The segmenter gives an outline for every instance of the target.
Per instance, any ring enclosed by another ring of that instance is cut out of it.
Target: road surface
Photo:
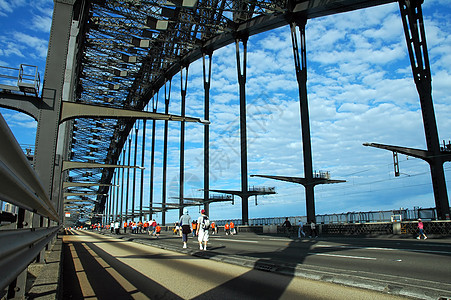
[[[81,231],[70,231],[63,238],[64,263],[63,274],[63,299],[70,299],[261,299],[402,299],[401,297],[384,293],[305,278],[287,273],[270,272],[243,265],[225,263],[217,260],[221,255],[215,255],[215,251],[231,248],[227,243],[234,243],[237,252],[246,251],[241,245],[255,244],[259,237],[243,239],[236,237],[231,241],[223,237],[212,237],[210,250],[200,252],[193,239],[190,240],[189,249],[182,250],[179,238],[171,236],[162,237],[158,240],[147,237],[148,241],[178,245],[180,249],[186,253],[167,250],[127,240],[124,236],[107,236],[85,230]],[[271,248],[291,241],[272,239],[267,241],[271,246],[262,246]],[[266,251],[258,246],[260,255]],[[193,251],[202,253],[198,256],[192,255]],[[284,247],[280,246],[280,251],[284,252]],[[205,259],[213,257],[217,259]]]

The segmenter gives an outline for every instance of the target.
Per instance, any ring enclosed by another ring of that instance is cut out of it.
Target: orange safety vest
[[[213,221],[211,224],[212,229],[216,228],[215,227],[215,223]]]
[[[232,222],[230,222],[230,228],[233,229],[234,227],[234,223]]]
[[[228,230],[229,228],[229,224],[227,222],[225,225],[225,229]]]
[[[128,223],[124,222],[124,228],[127,228],[127,224]]]
[[[161,229],[161,228],[158,224],[156,227],[156,232],[159,233],[160,233]]]
[[[196,230],[197,226],[197,223],[192,223],[192,226],[193,230]]]

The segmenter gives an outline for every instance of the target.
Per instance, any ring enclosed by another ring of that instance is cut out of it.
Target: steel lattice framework
[[[185,66],[207,54],[211,54],[215,50],[243,38],[289,24],[300,17],[305,20],[313,18],[393,2],[392,0],[342,0],[298,1],[276,0],[269,1],[223,0],[183,0],[165,1],[129,0],[102,1],[98,0],[78,3],[77,9],[82,11],[80,21],[81,32],[78,42],[77,65],[74,93],[75,102],[142,111],[159,89]],[[136,118],[123,119],[81,119],[74,122],[72,134],[71,151],[71,160],[82,162],[98,162],[116,165]],[[74,182],[86,182],[109,183],[113,180],[113,168],[99,168],[97,169],[79,169],[70,172],[70,180]],[[100,195],[97,199],[96,211],[103,211],[107,197]],[[108,187],[101,186],[97,194],[107,194]],[[86,191],[86,188],[76,187],[70,191]]]

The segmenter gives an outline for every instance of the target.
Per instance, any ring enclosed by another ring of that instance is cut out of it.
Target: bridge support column
[[[153,202],[154,180],[154,171],[155,159],[155,155],[156,127],[156,120],[152,120],[152,131],[151,154],[150,179],[150,183],[149,210],[149,219],[153,219]],[[158,97],[158,93],[157,95],[157,101],[153,100],[155,99],[153,96],[152,101],[152,110],[155,114],[157,110]]]
[[[164,127],[163,158],[163,162],[162,195],[162,225],[165,226],[166,224],[166,213],[167,187],[167,166],[168,144],[168,120],[165,120]],[[165,114],[169,113],[170,94],[171,90],[171,79],[168,86],[165,82]]]
[[[129,203],[130,187],[130,169],[128,169],[127,172],[127,184],[126,199],[125,214],[126,214],[128,219],[130,219],[128,213]],[[132,139],[130,136],[128,139],[129,144],[128,151],[128,166],[131,166],[131,147]]]
[[[135,217],[135,208],[136,188],[136,169],[134,169],[133,172],[133,179],[132,196],[132,200],[131,217],[133,221]],[[137,163],[137,155],[138,139],[138,135],[139,129],[135,122],[135,134],[134,153],[134,163],[135,167]]]
[[[120,213],[122,217],[122,222],[121,227],[125,221],[128,223],[126,212],[126,209],[124,215],[124,184],[125,172],[125,168],[122,168],[121,179],[120,189],[121,191],[121,198]],[[122,163],[124,167],[126,164],[126,147],[124,146],[122,158]]]
[[[302,135],[303,153],[304,173],[306,184],[304,184],[306,196],[307,222],[310,223],[315,220],[314,184],[313,177],[312,155],[309,119],[308,101],[307,92],[307,77],[306,54],[306,46],[305,31],[306,19],[300,19],[290,23],[293,50],[296,74],[298,85],[300,102],[301,124]],[[300,41],[298,42],[297,28],[299,28]]]
[[[140,188],[140,207],[139,218],[144,222],[143,216],[145,216],[145,214],[143,214],[143,210],[144,198],[143,200],[144,194],[144,169],[141,169]],[[147,121],[145,118],[143,121],[143,132],[141,158],[141,167],[144,167],[145,161],[145,149],[146,131]]]
[[[204,100],[204,119],[209,121],[209,97],[211,77],[212,56],[212,52],[206,53],[205,51],[202,56],[203,60],[203,66]],[[205,125],[204,128],[204,208],[208,216],[209,214],[209,205],[208,201],[210,197],[209,196],[209,181],[210,183],[209,176],[210,169],[209,162],[210,164],[209,155],[209,125]],[[207,60],[206,56],[208,56],[208,65],[206,60]]]
[[[185,148],[185,120],[180,123],[181,128],[180,137],[180,162],[179,185],[179,202],[180,206],[179,211],[179,218],[183,213],[184,193],[184,174],[185,152],[184,154]],[[183,66],[180,71],[181,77],[181,116],[183,117],[185,116],[186,98],[187,89],[188,69],[189,65],[186,65],[184,69]],[[185,69],[185,74],[183,73]]]
[[[422,14],[421,1],[417,0],[400,0],[399,3],[404,30],[415,83],[419,95],[426,139],[427,148],[431,155],[426,161],[429,163],[430,167],[436,207],[438,218],[442,220],[450,219],[450,211],[443,165],[444,161],[441,155],[438,133],[435,116],[432,98],[432,89],[430,68],[427,49],[426,38]]]
[[[59,178],[54,178],[54,173],[61,174],[61,163],[58,168],[55,168],[56,151],[57,145],[61,103],[63,96],[63,86],[66,68],[66,58],[68,50],[69,39],[73,17],[73,5],[75,1],[61,1],[57,0],[54,4],[53,18],[49,44],[42,96],[43,107],[48,107],[39,111],[37,134],[36,132],[36,148],[34,158],[34,167],[42,182],[50,198],[58,209],[62,206],[55,202],[59,200],[53,196],[54,183],[54,179],[59,183]],[[55,195],[60,196],[58,191]],[[63,212],[59,211],[60,215]]]
[[[246,110],[246,91],[245,87],[246,83],[246,73],[247,51],[247,43],[248,37],[246,36],[244,37],[240,37],[235,39],[236,49],[236,54],[238,78],[239,85],[240,103],[240,129],[241,163],[241,190],[242,194],[240,195],[242,199],[242,221],[243,225],[248,225],[248,177],[247,154],[247,145]],[[240,46],[240,41],[243,46],[243,59],[241,63]]]

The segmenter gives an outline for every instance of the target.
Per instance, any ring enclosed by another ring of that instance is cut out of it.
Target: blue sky
[[[314,170],[330,171],[333,179],[345,179],[346,183],[317,186],[315,192],[317,214],[333,213],[435,206],[428,165],[422,160],[399,155],[401,177],[394,177],[392,152],[361,146],[364,141],[426,149],[419,99],[413,80],[397,2],[387,5],[307,21],[307,39],[308,93]],[[289,26],[249,38],[248,48],[247,91],[248,148],[249,174],[264,174],[294,176],[303,176],[302,150],[299,106]],[[238,90],[234,44],[214,52],[210,110],[211,132],[211,189],[240,189],[239,118]],[[0,1],[0,66],[18,67],[20,63],[37,65],[43,77],[53,1]],[[423,10],[433,82],[433,95],[440,140],[451,140],[451,17],[451,0],[425,0]],[[304,189],[300,185],[250,177],[249,185],[275,186],[278,194],[259,198],[256,206],[252,198],[249,205],[249,218],[279,216],[301,216],[306,215]],[[203,149],[203,126],[198,124],[186,124],[186,185],[185,196],[201,197]],[[187,101],[187,116],[203,117],[202,63],[196,62],[190,65]],[[178,196],[179,148],[180,124],[170,123],[170,130],[168,180],[168,196]],[[33,144],[36,123],[27,116],[1,109],[2,113],[21,144]],[[156,173],[154,197],[156,202],[161,202],[162,152],[163,123],[157,123]],[[211,218],[216,219],[241,218],[241,200],[237,198],[234,205],[220,203],[211,205]],[[170,113],[180,114],[180,75],[175,75],[172,84]],[[150,125],[147,129],[146,145],[150,145],[151,132]],[[177,219],[176,212],[171,212],[166,216],[169,221]],[[160,94],[159,112],[163,110],[163,93]],[[447,162],[444,172],[449,180],[450,167]],[[146,203],[149,192],[146,184],[144,198]],[[150,157],[150,148],[146,148],[146,157]],[[192,208],[192,215],[199,211]],[[146,159],[147,171],[150,160]],[[146,183],[149,175],[145,170]]]

